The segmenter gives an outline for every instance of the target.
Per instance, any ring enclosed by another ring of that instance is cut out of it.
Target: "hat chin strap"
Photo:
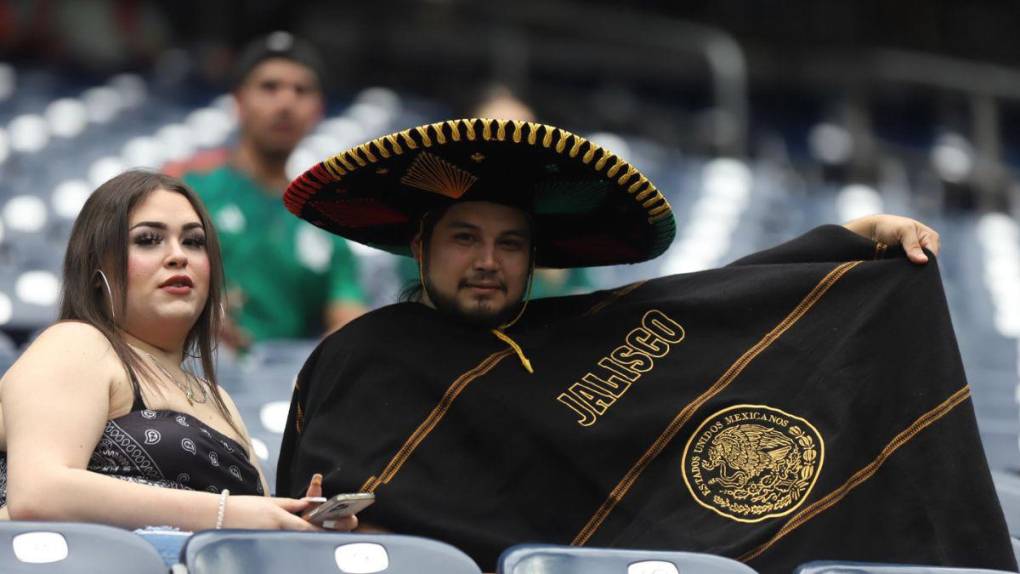
[[[509,328],[519,321],[523,315],[527,307],[531,294],[535,269],[534,247],[532,250],[531,259],[529,266],[528,279],[523,302],[520,309],[512,320],[497,327],[498,330],[502,331]]]
[[[494,335],[502,341],[506,343],[513,349],[522,365],[530,374],[534,373],[530,360],[526,357],[521,347],[508,335],[503,331],[513,325],[522,317],[530,299],[535,268],[534,267],[534,248],[533,246],[529,270],[527,286],[523,303],[520,309],[514,318],[510,321],[498,327],[490,330]]]
[[[533,244],[529,267],[528,280],[524,299],[520,309],[513,319],[508,322],[490,330],[492,334],[508,345],[515,353],[524,369],[530,374],[534,373],[531,363],[524,353],[522,348],[508,335],[504,331],[520,320],[524,313],[530,300],[535,268],[535,256]],[[419,249],[419,281],[425,297],[432,301],[424,276],[425,252],[421,243]]]

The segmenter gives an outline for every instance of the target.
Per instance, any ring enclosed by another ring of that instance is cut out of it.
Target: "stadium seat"
[[[189,531],[181,531],[168,527],[151,527],[144,529],[139,529],[134,531],[134,533],[152,545],[159,554],[168,568],[178,563],[178,560],[183,546],[192,533]]]
[[[912,565],[855,562],[824,561],[815,561],[800,565],[793,574],[988,574],[1006,572],[1006,571],[984,569]]]
[[[1007,524],[1010,534],[1014,537],[1020,537],[1020,478],[1012,473],[997,470],[992,472],[993,481]]]
[[[181,554],[181,560],[190,574],[273,574],[281,572],[387,574],[480,574],[478,566],[462,552],[444,543],[412,536],[239,530],[210,530],[196,533],[186,542]]]
[[[45,573],[50,574],[89,574],[93,573],[114,574],[166,574],[167,567],[156,550],[143,539],[129,531],[103,525],[76,523],[50,523],[19,521],[0,522],[0,572],[11,574]]]
[[[714,555],[690,552],[594,548],[533,544],[524,544],[511,547],[504,551],[499,560],[499,574],[676,574],[694,572],[701,574],[752,574],[756,571],[746,565],[731,559]]]

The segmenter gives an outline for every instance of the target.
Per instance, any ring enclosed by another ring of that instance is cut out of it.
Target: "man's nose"
[[[299,97],[298,90],[292,87],[284,87],[276,90],[276,104],[282,107],[288,108],[296,103]]]
[[[495,245],[490,245],[482,244],[479,248],[475,261],[475,265],[477,269],[493,270],[499,267],[499,262],[496,251]]]

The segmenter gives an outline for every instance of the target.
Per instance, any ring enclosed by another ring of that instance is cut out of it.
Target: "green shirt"
[[[231,307],[241,304],[239,312],[232,313],[235,320],[254,340],[315,337],[322,333],[324,313],[329,304],[337,302],[363,303],[364,297],[358,281],[357,261],[344,240],[295,217],[286,210],[279,195],[268,190],[230,166],[222,166],[209,172],[185,174],[184,179],[202,198],[213,220],[221,245],[223,263]]]

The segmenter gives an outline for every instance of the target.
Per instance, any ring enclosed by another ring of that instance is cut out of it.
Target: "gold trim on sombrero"
[[[647,211],[649,223],[653,224],[668,216],[670,209],[667,199],[633,165],[589,140],[565,130],[539,123],[507,120],[476,118],[451,120],[416,127],[381,137],[331,157],[322,162],[325,171],[337,181],[356,170],[394,155],[402,155],[408,150],[444,145],[449,142],[459,142],[463,136],[470,142],[480,138],[485,141],[505,141],[509,139],[522,145],[541,146],[569,158],[577,158],[630,194],[638,204]],[[464,184],[461,175],[449,177],[451,173],[424,177],[427,187],[402,181],[407,185],[457,198],[471,186]],[[458,195],[449,195],[448,191],[461,190]],[[477,133],[476,126],[481,122],[481,134]],[[444,187],[451,182],[459,182],[452,187]],[[438,191],[441,182],[444,191]]]

